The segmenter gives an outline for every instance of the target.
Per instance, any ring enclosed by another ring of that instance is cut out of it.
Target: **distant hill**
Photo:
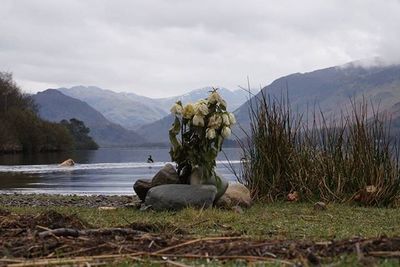
[[[144,125],[150,124],[159,120],[168,115],[171,107],[178,99],[185,103],[194,102],[208,96],[211,87],[207,87],[195,90],[183,95],[165,98],[154,99],[130,93],[119,93],[93,86],[86,87],[82,86],[76,86],[71,88],[62,88],[56,89],[64,94],[85,102],[104,115],[110,121],[119,124],[128,129],[136,130]],[[247,100],[247,94],[244,90],[231,91],[224,88],[218,89],[229,104],[229,110],[234,110]]]
[[[64,94],[83,101],[87,103],[101,113],[110,121],[119,124],[128,129],[135,129],[139,126],[153,122],[167,115],[167,113],[164,109],[160,108],[158,102],[150,98],[141,96],[131,93],[119,93],[103,89],[93,86],[86,87],[82,86],[77,86],[70,88],[62,88],[56,89]]]
[[[390,109],[396,103],[400,101],[400,65],[367,67],[363,67],[357,62],[353,62],[345,65],[322,69],[306,73],[296,73],[278,79],[262,89],[264,93],[276,99],[280,99],[282,95],[288,92],[290,104],[294,112],[306,113],[307,109],[312,110],[315,106],[323,112],[328,119],[331,116],[338,115],[341,110],[350,109],[350,99],[354,98],[360,100],[364,97],[370,107],[373,104],[375,108],[379,107],[381,111]],[[248,113],[250,102],[249,100],[235,112],[237,119],[242,126],[246,128],[249,123]],[[261,91],[256,97],[261,98]]]
[[[164,109],[168,114],[172,105],[178,100],[182,101],[182,103],[192,103],[204,98],[208,97],[209,93],[214,88],[210,87],[204,87],[204,88],[193,90],[185,94],[167,98],[153,99],[158,102],[160,107]],[[225,88],[219,88],[218,91],[228,103],[228,110],[233,111],[235,110],[248,100],[248,93],[243,90],[238,90],[232,91]]]
[[[99,112],[84,102],[80,100],[67,96],[56,90],[50,89],[43,92],[40,92],[33,96],[34,101],[38,104],[40,117],[47,120],[55,122],[59,122],[64,119],[68,120],[72,118],[75,118],[84,122],[90,129],[90,134],[100,146],[131,146],[141,144],[146,142],[146,140],[135,132],[127,130],[118,124],[113,123],[108,120]]]

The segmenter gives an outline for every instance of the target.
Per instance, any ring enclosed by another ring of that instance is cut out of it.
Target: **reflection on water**
[[[132,185],[137,179],[146,178],[151,178],[164,164],[170,160],[168,149],[134,149],[108,148],[95,151],[77,151],[61,153],[48,153],[28,155],[0,155],[0,192],[54,193],[65,194],[133,194]],[[239,167],[239,150],[235,148],[224,149],[226,157],[221,153],[218,159],[217,171],[231,181],[235,181],[236,177],[232,172],[227,160],[229,160],[237,172]],[[73,158],[78,164],[71,168],[67,167],[61,168],[57,165],[68,158]],[[150,154],[156,162],[152,164],[144,163]]]

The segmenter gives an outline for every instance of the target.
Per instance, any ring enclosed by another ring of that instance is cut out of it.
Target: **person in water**
[[[154,163],[154,162],[151,155],[150,154],[147,160],[147,163]]]

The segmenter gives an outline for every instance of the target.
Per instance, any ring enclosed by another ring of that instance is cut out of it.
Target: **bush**
[[[242,173],[239,180],[251,190],[254,199],[273,201],[285,199],[289,193],[296,191],[303,200],[318,200],[338,202],[357,201],[365,205],[374,206],[388,206],[393,205],[400,193],[400,173],[398,151],[398,144],[390,135],[390,124],[388,120],[377,112],[373,113],[372,117],[368,116],[368,110],[366,102],[356,104],[353,100],[350,114],[346,116],[342,115],[338,121],[326,121],[323,114],[314,112],[311,124],[308,118],[304,120],[303,114],[293,114],[287,99],[283,98],[279,101],[271,98],[262,92],[260,98],[250,102],[250,131],[246,133],[246,139],[239,141],[241,146],[243,155],[242,166]]]

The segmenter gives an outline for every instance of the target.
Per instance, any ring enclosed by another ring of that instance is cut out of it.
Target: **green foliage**
[[[75,149],[85,149],[94,150],[98,149],[97,143],[87,134],[91,133],[89,128],[85,126],[84,122],[74,118],[69,120],[69,122],[66,120],[62,120],[60,123],[66,127],[73,138],[74,144]]]
[[[0,72],[0,152],[18,152],[23,151],[34,152],[66,150],[72,148],[72,139],[66,128],[62,125],[41,120],[36,113],[36,107],[31,97],[22,93],[20,89],[12,79],[11,74]]]
[[[293,115],[288,101],[283,98],[279,101],[272,100],[263,93],[261,98],[254,101],[250,108],[251,129],[247,136],[246,140],[241,142],[243,157],[243,172],[239,181],[249,187],[254,198],[272,201],[285,199],[289,193],[296,191],[303,200],[321,200],[331,202],[339,202],[356,201],[364,205],[375,206],[388,206],[393,205],[400,194],[400,175],[398,145],[391,137],[389,123],[376,111],[372,117],[367,116],[368,110],[365,102],[358,104],[352,101],[352,109],[349,115],[341,117],[339,121],[327,122],[322,114],[314,113],[312,124],[304,122],[301,115]]]

